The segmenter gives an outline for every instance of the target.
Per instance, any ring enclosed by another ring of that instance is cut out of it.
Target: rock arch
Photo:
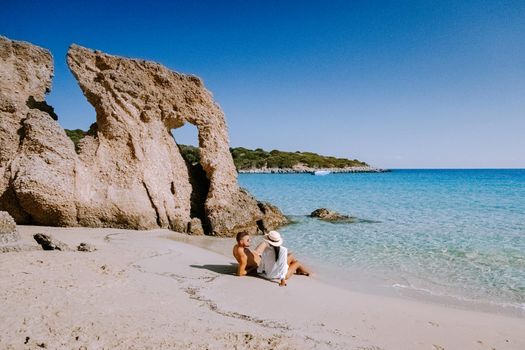
[[[275,207],[263,207],[250,194],[238,186],[237,175],[230,152],[226,123],[223,113],[199,78],[172,71],[157,63],[114,56],[72,44],[67,55],[67,62],[88,101],[94,106],[97,115],[96,126],[79,144],[78,155],[62,129],[46,111],[39,111],[35,127],[17,123],[24,136],[18,140],[22,147],[17,148],[16,155],[2,153],[0,159],[8,158],[9,165],[17,170],[8,174],[2,194],[11,189],[19,201],[18,209],[28,215],[18,221],[52,225],[142,228],[162,227],[180,231],[200,232],[195,226],[200,222],[191,218],[192,177],[169,131],[190,122],[198,128],[200,163],[208,181],[208,189],[203,212],[204,228],[209,235],[233,235],[242,230],[255,232],[262,221],[285,223],[285,219]],[[49,59],[31,59],[15,54],[15,60],[34,63],[33,71],[50,66],[51,72],[46,79],[36,76],[26,80],[40,82],[36,101],[43,101],[43,95],[49,90],[52,67]],[[21,44],[2,39],[2,45],[12,47]],[[0,209],[7,207],[6,201],[0,200]],[[27,112],[9,114],[11,119]],[[31,85],[26,82],[20,82],[20,86]],[[37,166],[30,166],[36,160]]]

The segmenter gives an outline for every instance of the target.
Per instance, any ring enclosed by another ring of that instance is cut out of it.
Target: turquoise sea
[[[336,174],[317,176],[306,174],[239,174],[239,182],[259,199],[273,202],[296,223],[281,229],[285,244],[323,276],[334,281],[357,289],[366,287],[411,296],[425,296],[442,300],[448,303],[459,302],[504,309],[525,316],[525,169],[484,170],[397,170],[387,173]],[[306,216],[321,206],[360,218],[356,223],[337,224],[324,222]]]

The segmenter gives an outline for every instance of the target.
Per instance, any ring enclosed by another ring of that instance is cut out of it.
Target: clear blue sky
[[[88,1],[77,4],[69,1],[0,1],[0,34],[16,40],[24,40],[50,49],[54,56],[56,68],[53,89],[47,101],[54,107],[64,128],[87,128],[95,119],[94,109],[87,103],[65,63],[65,55],[69,44],[74,43],[114,54],[157,61],[175,70],[200,76],[225,111],[232,145],[253,148],[314,151],[319,153],[360,159],[380,167],[415,168],[525,167],[525,1],[208,1],[167,1],[154,4],[130,1]],[[190,125],[174,132],[179,143],[196,143],[196,134]]]

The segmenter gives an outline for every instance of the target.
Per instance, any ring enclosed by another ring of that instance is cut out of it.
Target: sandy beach
[[[434,304],[353,292],[325,284],[316,277],[294,276],[285,288],[259,278],[234,276],[235,266],[233,258],[196,246],[208,244],[204,238],[181,236],[167,230],[135,231],[113,229],[60,228],[28,226],[18,226],[25,247],[33,246],[34,250],[0,254],[0,316],[0,349],[212,349],[234,348],[241,349],[525,349],[525,321],[521,318],[481,312],[462,310]],[[73,247],[82,242],[90,243],[98,249],[93,252],[42,251],[31,236],[39,232],[49,234]],[[180,241],[180,237],[186,237],[191,244]]]
[[[525,121],[523,117],[525,82],[525,1],[215,1],[49,2],[3,1],[0,16],[0,350],[221,349],[462,350],[525,350]],[[264,238],[269,249],[255,250]],[[256,270],[277,280],[264,279]]]

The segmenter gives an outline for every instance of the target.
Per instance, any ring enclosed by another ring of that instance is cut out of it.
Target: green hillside
[[[268,152],[258,148],[253,150],[242,147],[230,148],[230,150],[237,170],[255,169],[262,168],[278,168],[282,169],[289,168],[299,165],[311,168],[334,168],[357,167],[364,167],[369,165],[354,158],[353,160],[328,156],[324,156],[310,152],[289,152],[274,150]],[[199,151],[197,147],[186,145],[178,145],[185,160],[193,164],[199,163]],[[70,130],[65,129],[66,133],[77,146],[78,142],[86,135],[86,132],[79,129]]]
[[[78,142],[83,138],[86,136],[87,132],[80,129],[71,130],[67,129],[65,129],[65,131],[67,135],[73,142],[75,146],[75,149],[78,150]]]
[[[289,152],[274,150],[268,152],[259,148],[254,150],[247,149],[242,147],[230,148],[235,165],[238,170],[254,168],[291,168],[298,165],[302,165],[311,168],[334,168],[357,167],[367,166],[367,164],[356,159],[353,160],[328,156],[324,156],[310,152]]]

